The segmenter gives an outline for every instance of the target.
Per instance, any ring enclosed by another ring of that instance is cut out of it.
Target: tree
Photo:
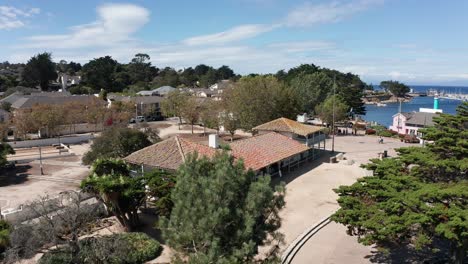
[[[63,107],[59,105],[47,104],[39,104],[32,106],[30,114],[32,119],[36,122],[37,126],[40,130],[45,128],[45,131],[40,131],[46,133],[47,137],[51,137],[60,134],[60,125],[65,124],[64,120],[65,118],[64,114]],[[44,135],[41,133],[42,137]]]
[[[291,86],[295,91],[300,99],[301,111],[310,113],[314,110],[317,105],[321,103],[325,100],[332,90],[333,84],[333,79],[331,79],[324,73],[320,72],[316,72],[312,74],[300,74],[291,81]]]
[[[183,106],[186,105],[190,97],[187,93],[182,92],[178,89],[176,90],[168,93],[168,94],[161,104],[161,108],[162,112],[166,117],[170,116],[174,116],[179,118],[179,128],[180,130],[180,125],[182,121],[182,116]]]
[[[8,162],[7,159],[7,155],[14,154],[15,154],[15,152],[13,148],[8,144],[4,142],[1,142],[0,145],[0,168],[4,167]]]
[[[99,57],[101,58],[94,59],[85,64],[82,69],[82,74],[83,80],[86,84],[94,89],[94,91],[100,91],[102,88],[110,92],[118,92],[120,89],[116,89],[115,84],[114,77],[118,67],[118,62],[109,56]]]
[[[268,75],[260,75],[253,77],[243,77],[236,83],[234,88],[223,92],[224,96],[224,102],[227,113],[232,113],[239,122],[239,127],[244,129],[249,130],[256,126],[280,117],[295,118],[298,113],[298,101],[295,93],[291,92],[289,87],[283,83],[278,81],[274,76]]]
[[[122,158],[127,156],[134,152],[150,145],[151,143],[143,132],[129,128],[123,128],[115,127],[102,132],[101,136],[97,137],[93,142],[90,149],[83,157],[83,164],[92,164],[96,159],[111,158]]]
[[[348,234],[358,236],[358,241],[366,245],[375,244],[384,248],[404,246],[409,245],[417,250],[432,248],[443,252],[446,244],[450,245],[451,251],[451,262],[459,264],[465,263],[468,250],[468,208],[467,204],[468,192],[467,170],[468,158],[467,130],[468,126],[468,103],[464,103],[458,110],[457,115],[453,116],[444,114],[439,117],[434,118],[435,126],[431,128],[421,130],[426,140],[435,141],[424,148],[416,147],[398,149],[399,157],[381,160],[374,160],[364,167],[374,172],[374,176],[361,178],[354,184],[350,186],[343,186],[335,190],[339,195],[338,202],[341,208],[333,215],[332,219],[347,226]],[[425,260],[430,263],[436,260]]]
[[[211,68],[204,74],[205,75],[200,76],[199,82],[201,87],[208,87],[215,83],[218,79],[217,71],[215,69]]]
[[[0,104],[0,109],[2,109],[8,112],[12,111],[11,110],[11,103],[6,101],[2,102]]]
[[[187,87],[193,87],[198,79],[195,73],[195,70],[191,67],[184,69],[180,77],[180,80],[183,85]]]
[[[135,56],[132,60],[128,66],[128,71],[130,75],[130,78],[132,83],[143,82],[149,82],[152,78],[152,73],[150,60],[150,56],[146,54],[139,53],[135,55]]]
[[[181,115],[183,119],[191,125],[191,132],[193,135],[193,128],[196,123],[200,120],[200,116],[201,108],[200,104],[197,99],[197,98],[193,97],[189,97],[181,107]]]
[[[13,227],[10,232],[9,245],[5,253],[7,263],[16,263],[21,259],[30,258],[36,254],[39,250],[45,246],[51,247],[65,244],[70,248],[71,263],[78,263],[77,258],[81,249],[79,241],[79,236],[95,221],[104,213],[102,205],[98,203],[84,203],[85,196],[78,192],[71,191],[61,193],[55,197],[43,196],[28,204],[24,205],[21,216],[12,223]]]
[[[348,111],[348,107],[343,101],[340,96],[336,95],[334,96],[330,96],[322,103],[317,106],[315,110],[318,115],[322,121],[328,124],[332,124],[333,120],[333,112],[335,116],[334,121],[341,121],[346,119]]]
[[[222,111],[222,106],[220,101],[211,100],[207,100],[209,101],[204,102],[201,108],[200,117],[203,124],[204,128],[208,127],[209,128],[214,129],[219,132],[221,124],[221,120],[220,116]]]
[[[394,96],[399,97],[404,97],[410,90],[410,88],[406,85],[397,81],[393,81],[392,80],[388,81],[382,81],[380,84],[380,85],[384,90],[393,94]]]
[[[282,237],[278,230],[280,223],[279,210],[284,207],[284,185],[278,185],[275,190],[271,185],[270,176],[263,176],[256,178],[253,170],[246,171],[242,161],[235,162],[233,157],[224,153],[216,155],[211,161],[205,157],[200,158],[196,155],[189,157],[176,173],[177,182],[171,196],[174,203],[170,218],[162,217],[160,224],[164,237],[170,246],[178,252],[178,257],[187,257],[189,263],[251,263],[258,252],[258,247],[271,242],[280,242]]]
[[[8,246],[9,244],[9,237],[11,229],[11,225],[7,222],[5,220],[1,220],[0,218],[0,260],[2,260],[2,254]]]
[[[171,196],[171,194],[175,186],[176,181],[176,177],[173,175],[161,170],[154,170],[144,175],[146,181],[147,191],[146,193],[150,204],[154,206],[157,210],[157,213],[161,216],[169,217],[173,207],[173,202]]]
[[[132,231],[135,227],[139,225],[138,209],[142,206],[145,200],[145,182],[143,177],[131,177],[129,167],[124,161],[115,159],[98,159],[93,164],[91,174],[81,182],[81,189],[86,192],[94,194],[97,198],[105,204],[108,211],[115,215],[121,225],[128,231]]]
[[[228,66],[224,65],[217,69],[217,75],[219,79],[224,80],[229,79],[235,76],[234,71]]]
[[[28,61],[24,68],[22,75],[23,80],[28,84],[33,86],[39,85],[42,90],[47,90],[50,81],[57,79],[57,74],[55,69],[55,65],[52,61],[51,57],[51,53],[44,52],[46,53],[41,53],[34,56]]]

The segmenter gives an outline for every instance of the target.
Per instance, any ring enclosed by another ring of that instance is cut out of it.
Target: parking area
[[[70,147],[73,155],[55,157],[42,159],[43,175],[41,175],[40,163],[38,159],[34,158],[30,161],[18,163],[14,169],[3,171],[0,175],[0,208],[4,210],[8,208],[15,208],[27,202],[35,199],[46,194],[51,195],[57,194],[63,191],[78,189],[80,181],[89,174],[89,168],[81,164],[81,158],[83,153],[89,148],[89,144],[75,145]],[[35,155],[34,150],[27,150],[23,149],[18,151],[21,155]]]

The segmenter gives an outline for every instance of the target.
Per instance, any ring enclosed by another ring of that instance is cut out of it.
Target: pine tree
[[[235,162],[232,156],[224,153],[216,156],[211,160],[205,158],[199,158],[195,155],[187,159],[177,173],[177,182],[172,194],[174,205],[170,218],[163,218],[160,224],[163,230],[163,234],[169,245],[179,252],[178,257],[188,257],[190,263],[250,263],[258,251],[258,247],[267,243],[275,241],[281,241],[281,235],[277,231],[280,225],[280,219],[277,212],[284,206],[284,188],[281,184],[275,189],[270,186],[270,176],[256,178],[254,172],[246,171],[242,161]]]
[[[437,240],[447,242],[451,248],[451,263],[465,263],[468,249],[468,182],[467,178],[468,164],[468,103],[464,103],[454,116],[443,114],[434,119],[435,123],[434,127],[422,130],[425,140],[432,141],[425,148],[415,147],[398,149],[399,157],[382,160],[374,160],[364,167],[374,171],[374,176],[361,178],[352,186],[343,186],[335,190],[340,196],[338,201],[341,208],[333,215],[332,219],[347,226],[348,234],[358,236],[358,241],[366,245],[376,244],[385,247],[391,245],[395,246],[410,245],[420,249],[431,247],[440,250],[439,243],[432,243]]]

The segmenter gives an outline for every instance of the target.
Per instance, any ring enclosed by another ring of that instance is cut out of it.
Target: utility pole
[[[333,99],[332,116],[332,153],[334,153],[334,149],[335,133],[335,111],[336,89],[336,76],[334,76],[333,87]]]
[[[39,148],[39,153],[40,169],[40,175],[44,175],[43,170],[42,157],[42,153],[40,145]]]

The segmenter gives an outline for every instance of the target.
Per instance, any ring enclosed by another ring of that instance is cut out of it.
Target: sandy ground
[[[286,246],[305,230],[331,214],[339,208],[336,200],[337,196],[332,189],[342,185],[350,185],[358,178],[363,176],[365,172],[358,166],[363,163],[367,163],[369,159],[378,157],[378,153],[387,150],[390,156],[396,156],[395,148],[410,146],[395,139],[384,139],[384,144],[377,144],[378,137],[368,136],[336,136],[335,141],[335,151],[344,153],[345,159],[354,161],[353,165],[347,165],[348,161],[343,161],[337,164],[323,163],[304,173],[300,171],[295,173],[301,175],[295,178],[287,184],[286,207],[281,213],[283,220],[281,231],[285,234]],[[306,242],[293,260],[293,264],[324,263],[357,263],[370,263],[369,257],[374,251],[372,247],[367,247],[358,243],[356,237],[347,236],[345,227],[336,223],[331,223],[321,230]],[[328,150],[331,150],[331,140],[329,139],[326,144]]]
[[[81,158],[83,153],[89,148],[89,144],[83,144],[79,145],[72,145],[71,148],[75,155],[62,157],[46,159],[42,160],[44,175],[41,175],[40,170],[39,160],[35,160],[25,163],[17,164],[16,169],[4,172],[0,176],[0,205],[1,209],[17,207],[40,196],[57,194],[63,191],[78,189],[80,181],[87,176],[89,172],[89,168],[81,164]]]

